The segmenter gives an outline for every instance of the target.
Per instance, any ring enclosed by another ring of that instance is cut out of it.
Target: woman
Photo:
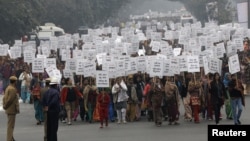
[[[32,74],[30,73],[28,68],[27,68],[20,74],[19,79],[21,82],[21,98],[24,104],[26,102],[30,103],[30,92],[29,87],[30,89],[30,83],[32,79]]]
[[[92,123],[94,118],[93,115],[94,117],[94,111],[96,108],[96,103],[97,105],[96,101],[98,92],[97,87],[92,85],[92,87],[90,84],[86,84],[86,86],[85,86],[83,91],[84,99],[84,104],[85,112],[87,112],[87,119],[89,123]]]
[[[216,126],[217,125],[219,124],[220,116],[220,112],[221,108],[224,103],[224,98],[226,94],[226,92],[223,82],[222,83],[220,75],[219,73],[215,73],[212,81],[210,85],[211,100],[213,107],[215,119]]]
[[[225,73],[223,81],[224,87],[225,85],[226,93],[225,106],[225,110],[227,118],[228,119],[232,119],[232,110],[230,102],[231,101],[228,88],[229,84],[229,83],[231,80],[231,74],[227,72],[228,73]]]
[[[122,121],[125,125],[126,121],[126,116],[127,102],[128,98],[127,91],[128,90],[126,85],[122,78],[117,78],[117,80],[113,87],[112,88],[112,93],[114,97],[113,99],[114,99],[115,106],[117,113],[118,122],[116,123],[120,124]]]
[[[108,124],[108,112],[109,108],[110,98],[109,94],[106,92],[104,88],[100,88],[99,92],[101,93],[97,96],[97,101],[99,104],[99,111],[100,121],[101,125],[100,128],[103,128],[103,123],[105,120],[105,125],[107,128]]]
[[[63,106],[64,104],[67,114],[67,121],[68,125],[71,125],[71,120],[73,113],[75,110],[76,105],[78,105],[79,98],[83,98],[82,94],[80,92],[76,87],[72,85],[72,80],[70,78],[66,78],[65,80],[66,84],[65,87],[64,85],[61,91],[61,102]]]
[[[191,80],[188,85],[188,91],[190,95],[190,99],[193,115],[195,124],[196,123],[200,123],[199,115],[200,111],[201,103],[202,102],[200,98],[202,94],[202,86],[200,82],[200,81],[195,80],[194,75],[191,79]]]
[[[179,92],[178,88],[175,83],[176,82],[173,82],[167,81],[165,85],[165,95],[167,103],[167,109],[169,124],[170,125],[174,124],[175,125],[179,125],[178,121],[179,119],[179,103],[180,105],[179,101],[180,97],[179,99]]]
[[[163,115],[161,107],[163,101],[164,95],[164,87],[159,78],[160,77],[154,77],[153,80],[149,94],[149,100],[151,100],[152,104],[153,111],[153,115],[154,121],[156,126],[161,126],[162,124],[162,119]]]
[[[244,88],[242,82],[239,80],[237,78],[235,74],[232,75],[232,80],[230,82],[228,86],[229,86],[229,90],[231,102],[232,108],[232,115],[234,120],[234,124],[236,125],[240,125],[241,123],[240,118],[243,110],[243,106],[245,106],[244,94],[243,91],[244,93]]]

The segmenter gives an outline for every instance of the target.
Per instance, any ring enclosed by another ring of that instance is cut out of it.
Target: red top
[[[104,108],[109,106],[110,101],[110,97],[109,94],[105,93],[104,94],[100,94],[97,96],[97,100],[100,106],[100,108]]]
[[[150,89],[150,84],[147,84],[144,89],[143,94],[145,97],[147,95]]]

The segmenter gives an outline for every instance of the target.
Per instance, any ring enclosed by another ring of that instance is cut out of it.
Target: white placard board
[[[196,72],[200,72],[199,57],[200,56],[188,56],[187,59],[188,72],[193,72],[191,73]]]
[[[35,58],[35,55],[32,50],[26,50],[26,52],[25,50],[23,54],[24,56],[24,62],[29,63],[30,63],[34,60],[32,59]]]
[[[101,88],[105,87],[109,87],[109,76],[107,71],[98,71],[100,70],[96,71],[96,87]]]
[[[156,60],[149,60],[150,62],[150,67],[151,65],[150,70],[150,77],[160,76],[159,77],[161,78],[163,75],[163,61],[158,59],[154,59]]]
[[[32,65],[32,73],[44,73],[44,58],[35,58],[34,60],[33,58]]]
[[[77,59],[76,64],[76,73],[75,71],[76,75],[84,75],[84,62],[85,64],[84,60],[80,59]]]
[[[240,72],[240,64],[238,54],[236,54],[230,57],[229,58],[228,62],[229,68],[229,72],[232,74],[236,74],[234,73]]]
[[[56,66],[56,58],[46,58],[45,61],[45,66],[44,64],[45,68],[48,66]]]

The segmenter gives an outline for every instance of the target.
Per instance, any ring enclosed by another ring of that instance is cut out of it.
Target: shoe
[[[122,122],[125,124],[128,122],[125,120]]]
[[[180,125],[180,123],[176,122],[175,121],[174,125]]]
[[[156,127],[159,127],[163,124],[160,123],[155,124],[158,126]]]
[[[39,121],[35,124],[40,125],[41,125],[41,121]]]
[[[73,119],[73,121],[76,121],[76,119]]]
[[[240,120],[237,120],[238,124],[241,125],[241,124]]]
[[[71,122],[66,123],[69,125],[71,125]]]
[[[172,122],[169,122],[168,125],[172,125]]]
[[[118,121],[117,123],[120,124],[122,122]]]
[[[101,128],[103,128],[102,124],[100,127]]]
[[[66,123],[66,121],[64,120],[60,121],[63,123]]]
[[[195,121],[196,124],[197,122],[197,124],[201,122],[199,121]]]

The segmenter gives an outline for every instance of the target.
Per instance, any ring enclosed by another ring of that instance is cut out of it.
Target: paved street
[[[202,120],[200,124],[196,124],[192,122],[184,121],[182,116],[180,122],[181,124],[177,126],[172,125],[168,125],[168,123],[164,122],[162,127],[156,127],[152,122],[148,122],[145,118],[141,121],[132,123],[122,124],[110,123],[109,128],[99,129],[99,123],[94,123],[90,124],[85,122],[81,122],[79,119],[70,126],[69,126],[60,122],[58,134],[59,141],[152,141],[156,140],[163,141],[184,141],[182,140],[191,141],[207,141],[207,124],[215,124],[214,121]],[[21,113],[17,117],[16,125],[14,135],[17,141],[43,141],[43,125],[37,125],[34,116],[34,112],[33,105],[21,103]],[[0,111],[0,141],[6,141],[6,123],[7,119],[4,111]],[[241,120],[243,124],[250,124],[250,110],[249,106],[250,100],[250,96],[247,96],[246,99],[247,107],[244,109]],[[224,117],[220,124],[233,124],[233,120],[228,120]],[[183,109],[181,104],[181,113],[183,113]],[[223,110],[223,116],[225,116],[224,109]],[[2,95],[0,97],[2,103]]]

